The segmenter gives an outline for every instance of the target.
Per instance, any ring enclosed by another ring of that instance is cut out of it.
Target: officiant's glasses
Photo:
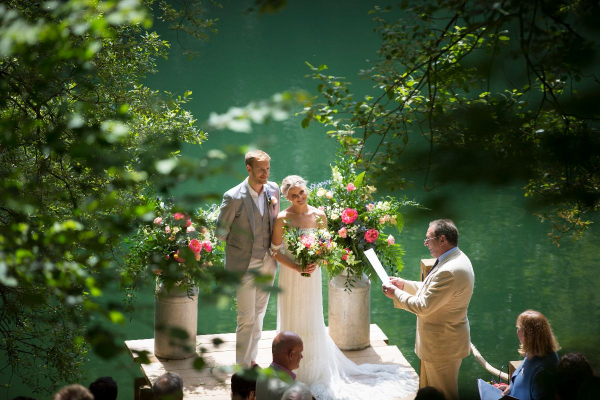
[[[435,236],[437,237],[429,238],[425,238],[424,243],[426,245],[428,245],[429,241],[434,240],[440,237],[441,236]]]

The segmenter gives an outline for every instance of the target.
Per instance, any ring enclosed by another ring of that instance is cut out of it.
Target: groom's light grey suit
[[[259,201],[264,201],[264,215],[260,211],[251,195],[247,179],[224,194],[217,223],[216,237],[226,242],[225,270],[239,273],[241,277],[241,283],[237,291],[238,313],[236,335],[236,363],[245,366],[250,366],[250,362],[256,359],[258,351],[258,344],[262,331],[263,321],[270,293],[262,290],[254,284],[253,278],[258,274],[275,276],[277,265],[276,261],[270,257],[269,250],[274,223],[280,209],[279,202],[279,189],[276,183],[268,182],[262,186],[265,196],[259,197]]]

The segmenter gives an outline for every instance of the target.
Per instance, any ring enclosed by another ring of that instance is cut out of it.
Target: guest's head
[[[256,379],[248,379],[247,377],[243,377],[237,373],[234,373],[231,378],[231,400],[254,400],[256,391]]]
[[[274,339],[272,345],[273,362],[291,371],[297,369],[303,356],[302,354],[303,350],[303,343],[301,338],[296,333],[285,331],[278,334]]]
[[[290,175],[283,179],[281,186],[281,192],[284,196],[288,200],[293,203],[298,199],[305,201],[308,195],[307,182],[301,177],[297,175]]]
[[[23,396],[19,396],[15,397],[11,400],[37,400],[33,398],[32,397],[24,396]]]
[[[549,323],[545,316],[539,312],[532,310],[526,310],[518,316],[516,324],[518,337],[520,342],[519,353],[524,356],[527,355],[528,357],[537,356],[542,357],[550,353],[558,351],[560,347],[553,333]]]
[[[296,382],[289,388],[285,392],[282,397],[282,400],[311,400],[313,397],[311,392],[308,386],[301,382]]]
[[[63,387],[52,397],[52,400],[94,400],[94,396],[92,394],[88,389],[81,385],[77,384],[74,384]]]
[[[557,393],[560,399],[561,400],[575,400],[577,397],[577,393],[584,380],[594,375],[593,369],[587,359],[581,353],[569,353],[562,356],[559,361],[557,368],[556,382],[557,384]]]
[[[154,400],[183,400],[183,381],[180,375],[176,373],[171,372],[167,372],[157,378],[154,382],[152,389],[154,396]]]
[[[445,396],[444,396],[443,392],[442,392],[436,388],[431,386],[427,386],[422,388],[418,390],[415,400],[445,400]]]
[[[248,172],[249,176],[249,184],[266,184],[268,180],[270,173],[270,156],[262,150],[254,150],[246,153],[245,158],[246,168]]]
[[[118,389],[117,384],[112,377],[101,377],[96,380],[89,385],[89,390],[93,395],[95,400],[116,400],[118,396]]]

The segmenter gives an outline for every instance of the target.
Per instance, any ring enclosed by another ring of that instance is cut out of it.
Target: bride
[[[396,365],[384,365],[364,364],[359,366],[344,356],[330,337],[324,323],[323,310],[321,270],[317,264],[309,264],[305,271],[297,264],[293,255],[286,253],[283,238],[286,224],[307,231],[327,228],[327,219],[325,213],[307,203],[308,192],[305,180],[298,175],[290,175],[282,181],[281,192],[292,204],[278,215],[274,227],[271,247],[274,258],[285,268],[280,268],[279,277],[279,287],[277,325],[277,331],[292,331],[301,337],[304,345],[303,358],[297,373],[297,380],[309,385],[314,396],[319,400],[340,399],[359,399],[372,398],[387,399],[400,398],[414,392],[416,386],[411,375]],[[310,277],[302,277],[301,272],[309,272]]]

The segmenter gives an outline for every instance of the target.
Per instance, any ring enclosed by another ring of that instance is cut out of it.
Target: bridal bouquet
[[[125,261],[126,267],[123,273],[126,288],[132,292],[140,280],[152,276],[168,290],[177,285],[189,289],[212,281],[212,274],[207,269],[217,263],[222,263],[223,256],[222,245],[218,245],[214,234],[217,216],[219,211],[218,207],[214,205],[207,209],[198,210],[191,215],[182,211],[174,210],[173,206],[159,200],[154,205],[155,211],[153,218],[142,224],[135,235],[125,242],[129,247]]]
[[[302,271],[306,271],[308,264],[320,262],[333,252],[336,245],[332,240],[329,232],[325,229],[311,229],[309,230],[292,227],[286,224],[284,235],[284,239],[287,251],[294,255],[296,259],[301,262]],[[301,275],[305,277],[310,277],[309,273],[302,272]]]
[[[309,203],[322,209],[328,218],[329,231],[334,244],[342,251],[333,253],[326,259],[327,270],[331,278],[347,271],[349,281],[365,273],[371,278],[375,273],[364,255],[364,251],[373,248],[383,265],[399,271],[403,268],[402,256],[404,252],[391,233],[385,234],[386,230],[392,230],[399,234],[403,226],[403,217],[398,210],[404,205],[419,205],[407,200],[399,201],[392,197],[387,197],[377,200],[372,196],[376,191],[375,187],[367,183],[365,172],[356,174],[354,162],[347,157],[340,157],[338,162],[332,168],[332,179],[311,186]]]

